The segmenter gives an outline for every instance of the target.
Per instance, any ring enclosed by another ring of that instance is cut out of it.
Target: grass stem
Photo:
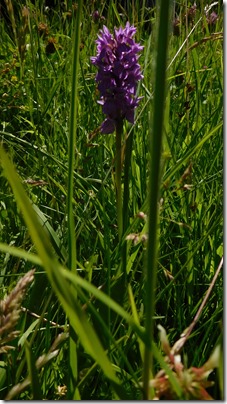
[[[146,311],[145,328],[148,335],[152,342],[154,338],[154,323],[153,319],[155,311],[155,297],[157,266],[157,239],[158,217],[158,205],[160,177],[160,166],[162,143],[163,124],[165,104],[165,83],[168,41],[169,29],[168,31],[169,21],[170,1],[162,0],[160,7],[158,34],[155,80],[154,108],[153,119],[153,123],[150,142],[150,165],[149,188],[149,214],[147,255],[146,266],[146,288],[145,305]],[[143,383],[144,391],[144,399],[151,399],[149,389],[150,372],[153,367],[153,355],[151,350],[145,346]]]
[[[116,132],[116,162],[115,171],[116,191],[117,213],[118,230],[119,240],[121,240],[123,228],[122,201],[122,186],[121,182],[122,168],[122,141],[123,125],[123,121],[124,120],[120,119],[117,121]]]
[[[69,270],[76,271],[76,239],[73,206],[73,196],[74,184],[73,179],[74,173],[76,142],[77,118],[77,104],[78,82],[79,62],[80,40],[80,31],[82,8],[82,0],[78,0],[78,5],[74,30],[73,45],[72,77],[71,94],[70,117],[68,159],[68,185],[67,189],[68,193],[67,205],[68,227],[68,248],[69,252],[68,263]],[[69,364],[70,368],[69,377],[68,399],[73,399],[78,398],[77,379],[78,379],[77,362],[77,345],[75,335],[73,337],[73,330],[70,324],[69,357]]]

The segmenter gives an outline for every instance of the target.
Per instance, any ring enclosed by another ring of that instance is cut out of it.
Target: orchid
[[[98,102],[102,105],[103,112],[107,117],[101,126],[101,131],[106,134],[114,132],[118,122],[124,119],[134,124],[134,112],[139,103],[141,97],[137,97],[136,93],[138,81],[142,79],[141,68],[138,62],[139,57],[138,53],[144,48],[132,39],[136,32],[136,28],[132,26],[127,22],[124,29],[121,27],[114,30],[113,36],[105,25],[101,30],[97,40],[97,56],[91,58],[91,62],[98,67],[98,72],[96,76],[96,80],[101,97]]]

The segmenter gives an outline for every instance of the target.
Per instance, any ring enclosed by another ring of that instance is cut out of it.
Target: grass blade
[[[32,399],[35,400],[42,400],[42,393],[38,374],[33,356],[33,355],[30,344],[29,345],[28,341],[25,341],[25,347],[27,362],[28,367],[28,371],[30,379],[32,392]]]
[[[157,47],[157,54],[155,76],[155,83],[154,106],[152,131],[152,135],[150,141],[150,166],[149,189],[149,208],[148,241],[147,250],[146,273],[146,294],[145,301],[146,313],[145,326],[147,335],[153,342],[154,327],[154,323],[152,319],[155,311],[155,293],[156,283],[157,261],[157,249],[158,205],[160,177],[160,166],[162,142],[163,126],[165,102],[165,80],[166,74],[167,54],[169,30],[170,2],[161,0],[160,8]],[[146,345],[144,360],[144,378],[143,382],[144,394],[144,399],[150,399],[149,386],[150,371],[153,366],[152,363],[153,353]]]
[[[75,154],[76,144],[77,116],[77,104],[78,84],[79,62],[80,32],[82,9],[83,0],[79,0],[78,5],[74,30],[73,43],[72,77],[71,94],[70,117],[69,137],[68,160],[68,184],[67,189],[68,193],[67,198],[68,236],[68,248],[69,252],[68,263],[69,270],[76,271],[76,237],[73,207],[74,173]],[[77,386],[78,380],[77,357],[77,343],[71,335],[73,331],[70,328],[69,355],[69,367],[70,365],[68,396],[69,399],[78,399],[80,398]]]
[[[75,295],[75,291],[69,285],[55,256],[45,229],[42,227],[29,199],[26,194],[13,166],[3,148],[1,146],[0,151],[1,162],[5,174],[13,190],[18,206],[21,210],[25,221],[35,244],[43,265],[46,271],[52,286],[62,305],[67,315],[75,333],[79,336],[82,344],[86,350],[100,366],[105,374],[112,384],[119,397],[123,399],[128,397],[118,378],[95,332],[81,308]],[[64,272],[76,276],[78,276],[68,271]],[[75,391],[74,389],[73,396]]]

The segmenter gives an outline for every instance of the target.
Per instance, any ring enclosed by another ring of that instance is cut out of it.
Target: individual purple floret
[[[207,21],[208,25],[214,25],[216,22],[218,18],[218,16],[214,11],[209,15],[207,17]]]
[[[101,131],[106,134],[114,132],[118,122],[122,121],[124,118],[131,123],[134,123],[134,112],[141,98],[136,96],[136,90],[138,81],[142,79],[141,68],[138,62],[139,57],[138,53],[144,48],[139,44],[135,43],[133,37],[136,32],[136,28],[132,26],[127,22],[125,28],[114,29],[114,35],[111,34],[106,26],[101,30],[97,40],[97,56],[91,58],[91,62],[98,67],[98,72],[96,76],[96,80],[100,92],[101,98],[98,102],[102,105],[103,112],[107,117],[101,126]]]

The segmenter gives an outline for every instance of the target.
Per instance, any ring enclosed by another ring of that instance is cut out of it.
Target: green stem
[[[73,207],[73,191],[74,187],[73,181],[75,165],[76,136],[77,120],[77,102],[79,61],[80,31],[82,8],[82,0],[79,0],[77,9],[75,26],[74,31],[74,35],[72,43],[73,47],[72,74],[71,100],[70,111],[69,138],[68,161],[68,180],[67,189],[68,193],[67,204],[68,228],[68,249],[69,251],[68,266],[70,270],[76,272],[76,242],[75,227]],[[77,357],[77,344],[76,342],[77,338],[74,334],[70,324],[69,354],[69,378],[68,399],[79,399],[79,394],[77,386],[78,380]]]
[[[119,240],[121,240],[123,228],[123,224],[122,205],[122,186],[121,182],[122,170],[122,141],[123,125],[123,121],[124,120],[120,119],[117,121],[116,128],[116,158],[115,173],[116,191],[117,213],[118,230]]]
[[[152,343],[154,339],[154,323],[153,319],[155,312],[155,297],[157,266],[157,242],[158,220],[158,206],[160,182],[160,166],[162,143],[163,126],[165,103],[165,86],[168,42],[169,30],[169,22],[170,0],[161,0],[157,48],[155,80],[154,103],[153,121],[152,134],[150,142],[150,164],[149,187],[149,206],[148,237],[146,267],[146,283],[145,288],[146,292],[145,301],[146,316],[145,321],[145,327],[147,336]],[[149,400],[150,398],[149,380],[153,371],[153,353],[147,345],[145,346],[143,384],[144,392],[144,399]]]
[[[129,184],[130,178],[131,158],[132,150],[133,136],[133,132],[132,130],[129,136],[126,140],[125,149],[124,174],[124,183],[123,206],[123,235],[126,232],[129,225]],[[124,240],[122,246],[122,266],[123,278],[124,292],[126,287],[127,271],[127,241]]]
[[[125,150],[125,154],[124,175],[124,187],[123,208],[123,234],[126,231],[129,223],[129,182],[130,178],[131,158],[132,153],[133,135],[133,130],[131,130],[129,136],[126,140]]]

